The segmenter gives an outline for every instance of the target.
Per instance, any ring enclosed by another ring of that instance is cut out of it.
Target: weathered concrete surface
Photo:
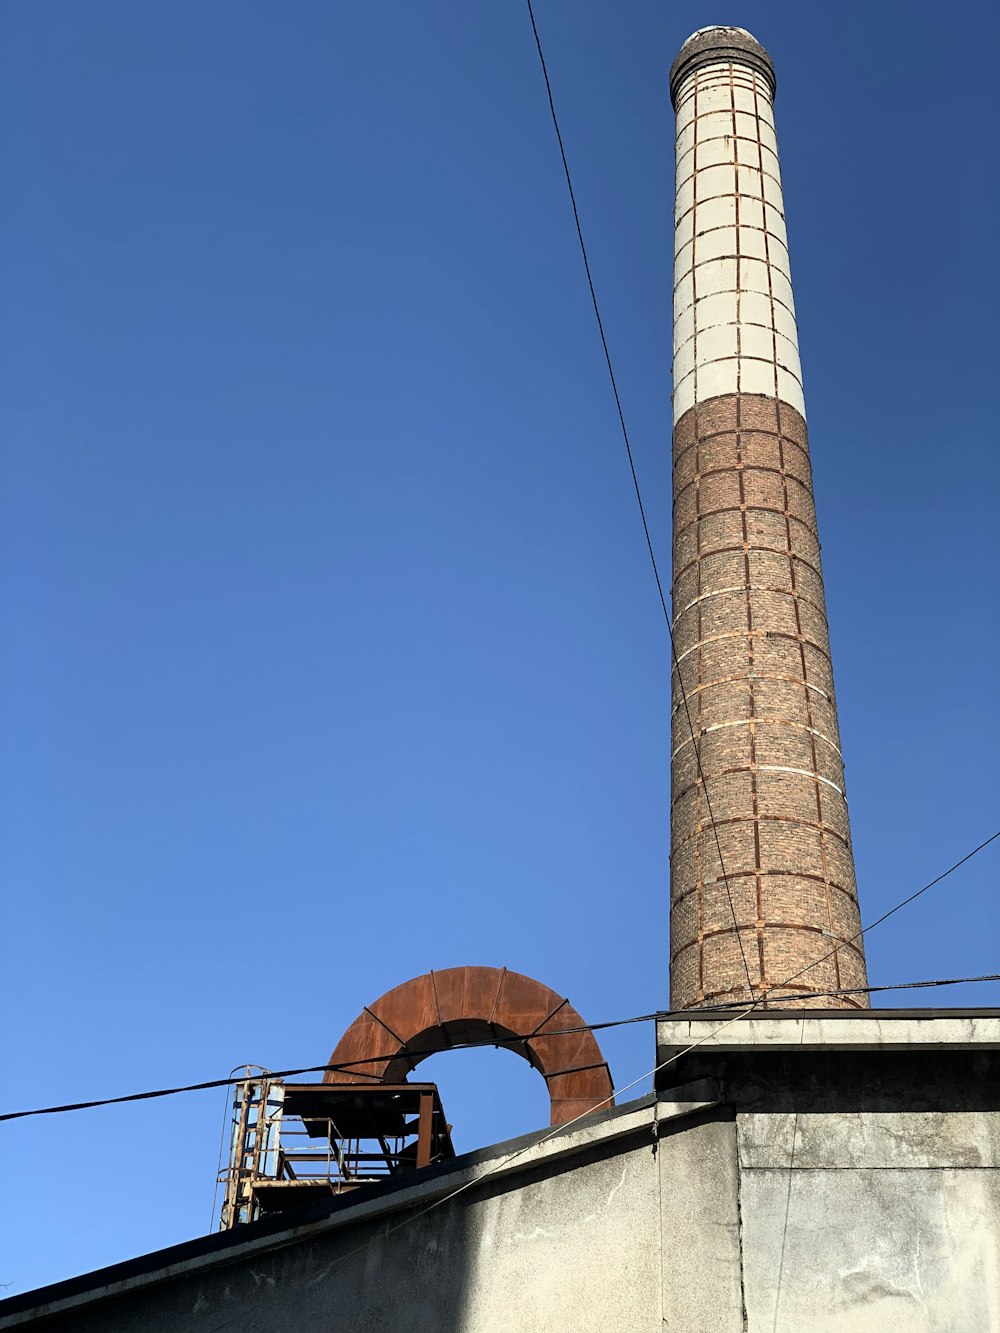
[[[477,1333],[503,1328],[532,1333],[552,1329],[553,1311],[559,1311],[561,1327],[587,1333],[606,1333],[609,1327],[652,1333],[659,1328],[659,1250],[655,1232],[643,1224],[656,1210],[656,1183],[650,1141],[574,1170],[517,1182],[507,1181],[474,1198],[470,1192],[420,1218],[418,1209],[394,1218],[388,1226],[376,1223],[274,1250],[226,1268],[211,1267],[136,1296],[68,1315],[65,1327],[85,1333],[116,1333],[152,1327],[165,1333],[232,1328],[254,1333],[278,1330],[350,1330],[354,1333],[441,1333],[441,1329]]]
[[[743,1333],[743,1299],[741,1289],[739,1179],[735,1119],[730,1115],[665,1135],[660,1145],[663,1329],[695,1333]]]
[[[685,1087],[677,1100],[646,1098],[551,1137],[552,1130],[459,1160],[448,1170],[418,1173],[411,1187],[352,1198],[358,1202],[279,1232],[255,1223],[227,1235],[222,1250],[197,1242],[127,1275],[109,1269],[85,1282],[39,1292],[36,1303],[0,1302],[0,1328],[28,1324],[90,1333],[148,1329],[161,1333],[236,1328],[255,1333],[277,1330],[432,1333],[475,1333],[514,1328],[533,1333],[559,1326],[587,1333],[619,1328],[654,1333],[660,1324],[659,1178],[655,1163],[658,1129],[711,1109],[711,1087]]]
[[[636,1149],[588,1166],[575,1176],[563,1176],[503,1193],[477,1207],[474,1225],[475,1238],[464,1302],[462,1327],[473,1333],[504,1327],[541,1333],[553,1327],[553,1312],[558,1310],[562,1328],[597,1331],[615,1327],[651,1331],[659,1328],[659,1244],[647,1221],[656,1211],[657,1181],[651,1168],[652,1138]]]
[[[967,1169],[1000,1167],[1000,1117],[939,1111],[859,1111],[849,1115],[822,1113],[747,1113],[739,1118],[739,1146],[741,1169],[788,1169],[790,1161],[796,1169]]]
[[[966,1013],[874,1011],[867,1015],[759,1014],[734,1022],[716,1015],[660,1023],[657,1048],[661,1060],[673,1059],[660,1076],[664,1095],[673,1079],[712,1078],[735,1116],[734,1151],[739,1182],[740,1258],[747,1333],[873,1333],[897,1327],[911,1333],[977,1333],[1000,1329],[1000,1019],[996,1012]],[[697,1308],[698,1293],[692,1283],[684,1287],[691,1312]],[[718,1162],[710,1173],[719,1185],[729,1169]],[[701,1227],[691,1246],[706,1242],[708,1232]]]
[[[1000,1182],[995,1171],[915,1169],[799,1169],[752,1169],[741,1172],[744,1225],[744,1269],[749,1333],[879,1333],[895,1328],[910,1333],[980,1333],[1000,1329]]]
[[[1000,1013],[920,1019],[919,1039],[905,1044],[908,1017],[886,1013],[817,1020],[814,1011],[729,1029],[661,1069],[658,1096],[624,1106],[549,1138],[546,1131],[419,1174],[410,1181],[275,1224],[256,1224],[0,1304],[0,1328],[161,1333],[238,1329],[253,1333],[510,1333],[884,1333],[1000,1333]],[[853,1030],[859,1040],[818,1042],[816,1023]],[[685,1020],[694,1042],[719,1030],[719,1017]],[[676,1036],[660,1027],[661,1050]]]

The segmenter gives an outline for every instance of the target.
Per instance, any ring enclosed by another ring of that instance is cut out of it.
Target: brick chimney
[[[773,108],[776,75],[769,54],[740,28],[714,27],[698,31],[682,47],[669,76],[676,117],[676,172],[673,371],[673,608],[676,651],[700,756],[701,774],[675,667],[672,699],[671,1004],[674,1008],[867,985],[863,941],[847,942],[861,929],[832,674]],[[867,1007],[867,997],[820,998],[799,1001],[805,1007]]]

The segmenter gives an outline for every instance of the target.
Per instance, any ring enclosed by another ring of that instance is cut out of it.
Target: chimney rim
[[[734,26],[714,25],[699,29],[683,43],[670,69],[669,82],[671,100],[676,110],[677,95],[681,82],[690,74],[706,65],[728,60],[734,63],[746,65],[760,73],[768,82],[773,100],[776,89],[776,78],[773,60],[766,48],[746,29]]]

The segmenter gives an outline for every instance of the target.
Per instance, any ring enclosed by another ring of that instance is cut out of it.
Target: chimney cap
[[[764,76],[770,86],[772,97],[777,86],[773,62],[767,50],[745,29],[729,26],[710,26],[697,31],[685,41],[671,67],[669,81],[671,99],[676,108],[677,91],[683,78],[703,65],[729,60],[749,66]]]

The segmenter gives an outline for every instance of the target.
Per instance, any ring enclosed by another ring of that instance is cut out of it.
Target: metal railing
[[[435,1086],[428,1084],[301,1085],[248,1072],[248,1077],[234,1087],[229,1164],[219,1177],[225,1193],[219,1227],[226,1229],[313,1198],[371,1185],[455,1154]]]

